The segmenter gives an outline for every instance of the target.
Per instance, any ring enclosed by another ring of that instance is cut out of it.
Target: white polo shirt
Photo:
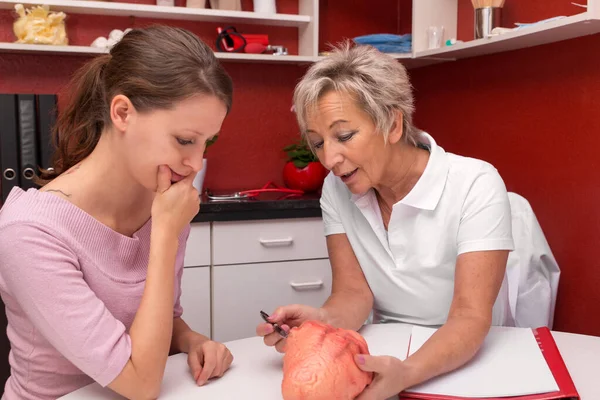
[[[406,197],[394,205],[386,233],[377,199],[373,189],[361,195],[353,195],[339,178],[330,173],[325,180],[322,192],[321,205],[326,235],[346,233],[374,296],[374,322],[396,321],[422,325],[443,325],[446,321],[453,296],[455,264],[459,254],[487,250],[513,250],[510,204],[504,182],[494,167],[486,162],[445,152],[430,135],[422,132],[418,141],[430,148],[430,157],[424,173]],[[495,324],[503,323],[496,319]]]

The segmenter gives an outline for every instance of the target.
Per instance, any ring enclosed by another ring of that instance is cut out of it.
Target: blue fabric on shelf
[[[365,45],[370,45],[385,53],[407,53],[411,52],[412,46],[412,35],[410,34],[399,35],[393,34],[372,34],[356,37],[353,39],[355,43]]]

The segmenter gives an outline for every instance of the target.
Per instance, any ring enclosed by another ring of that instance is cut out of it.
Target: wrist
[[[412,357],[408,357],[406,360],[402,361],[401,367],[403,370],[402,376],[405,378],[400,382],[399,381],[401,391],[416,385],[423,381],[422,377],[422,373],[420,372],[419,363],[415,363],[415,359]]]
[[[210,339],[196,332],[190,330],[185,332],[182,340],[182,351],[185,353],[189,353],[190,349],[195,347],[200,346],[204,343],[210,340]]]
[[[176,232],[172,224],[168,222],[164,222],[161,220],[152,220],[152,235],[158,238],[163,239],[167,239],[175,237],[178,237],[178,232]]]
[[[334,325],[332,323],[330,314],[329,310],[324,307],[322,307],[318,309],[318,320],[323,323],[330,325]]]
[[[154,224],[154,222],[151,231],[151,244],[156,243],[156,245],[165,246],[172,245],[173,243],[178,244],[178,234],[174,232],[174,229],[167,224],[162,224],[160,223]]]

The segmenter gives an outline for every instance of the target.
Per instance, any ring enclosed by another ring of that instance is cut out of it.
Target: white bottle
[[[276,4],[275,0],[253,0],[254,8],[254,12],[258,13],[269,14],[276,14]]]
[[[156,4],[159,6],[169,6],[173,7],[174,5],[174,0],[156,0]]]
[[[186,2],[186,6],[192,8],[205,8],[206,4],[206,0],[187,0]]]

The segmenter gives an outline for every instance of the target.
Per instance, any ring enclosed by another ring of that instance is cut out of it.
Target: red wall
[[[600,103],[600,34],[533,48],[452,62],[411,71],[417,99],[416,121],[419,127],[431,133],[447,151],[483,159],[493,163],[502,175],[509,190],[519,193],[530,201],[562,271],[554,329],[600,335],[600,211],[597,205],[600,199],[600,158],[597,151],[600,146],[600,121],[597,117]],[[518,6],[525,17],[513,16],[513,20],[530,21],[555,15],[565,15],[573,9],[556,0],[541,2],[506,2]],[[472,10],[463,6],[458,30],[471,35]]]
[[[305,71],[306,66],[225,62],[225,67],[233,79],[235,88],[233,110],[225,121],[219,142],[207,152],[208,164],[205,186],[214,190],[233,190],[258,187],[270,180],[282,185],[281,171],[286,160],[282,148],[296,140],[298,132],[294,116],[290,111],[293,88]],[[60,92],[75,70],[90,58],[80,56],[22,55],[0,53],[0,93],[59,93],[59,101],[64,102],[65,94]],[[362,1],[325,0],[320,2],[321,27],[320,36],[320,49],[327,49],[326,43],[336,43],[345,36],[352,37],[382,31],[396,33],[405,22],[400,21],[397,0],[379,0],[380,7],[373,7]],[[179,21],[167,21],[119,17],[101,17],[78,15],[68,15],[67,28],[71,45],[89,45],[97,36],[106,36],[111,29],[143,26],[154,22],[175,25],[190,29],[214,48],[216,24]],[[282,44],[288,47],[291,54],[297,53],[297,30],[293,28],[263,27],[252,25],[236,25],[238,31],[246,33],[268,33],[272,44]],[[12,30],[13,18],[8,11],[0,11],[0,41],[14,41]],[[281,0],[277,2],[278,12],[298,13],[298,2],[288,0]],[[252,10],[252,0],[242,0],[243,10]],[[152,0],[133,0],[129,2],[152,4]],[[177,5],[184,0],[176,0]]]
[[[595,116],[600,105],[600,35],[535,48],[453,62],[411,71],[417,99],[416,124],[432,134],[446,150],[491,161],[499,169],[509,189],[525,196],[532,204],[563,272],[556,315],[556,329],[600,335],[600,295],[593,292],[600,285],[600,258],[596,250],[600,236],[600,213],[594,206],[600,196],[599,174],[600,160],[596,153],[600,123]],[[234,107],[224,126],[220,141],[210,149],[206,185],[213,189],[236,189],[254,187],[272,179],[281,184],[281,170],[285,161],[281,148],[297,138],[297,129],[290,106],[293,87],[305,70],[304,66],[232,63],[225,64],[235,83]],[[410,31],[410,0],[380,0],[376,2],[332,0],[320,0],[320,49],[327,50],[326,43],[369,33],[405,33]],[[0,53],[0,92],[54,93],[60,90],[73,72],[87,58],[43,55],[16,55]],[[97,18],[71,15],[67,23],[72,43],[88,45],[97,35],[105,35],[114,27],[141,26],[153,21],[124,18]],[[529,22],[558,15],[569,15],[580,11],[560,0],[547,0],[543,2],[507,1],[504,12],[505,23]],[[459,0],[459,39],[472,39],[472,9],[469,0]],[[295,30],[288,28],[265,28],[273,43],[283,44],[296,51]],[[192,30],[211,44],[214,39],[214,24],[169,22]],[[12,41],[11,15],[0,11],[0,41]],[[295,6],[287,0],[278,1],[279,10],[293,12]],[[251,33],[262,31],[257,26],[237,26],[240,31]],[[251,0],[243,0],[244,9],[251,9]]]

